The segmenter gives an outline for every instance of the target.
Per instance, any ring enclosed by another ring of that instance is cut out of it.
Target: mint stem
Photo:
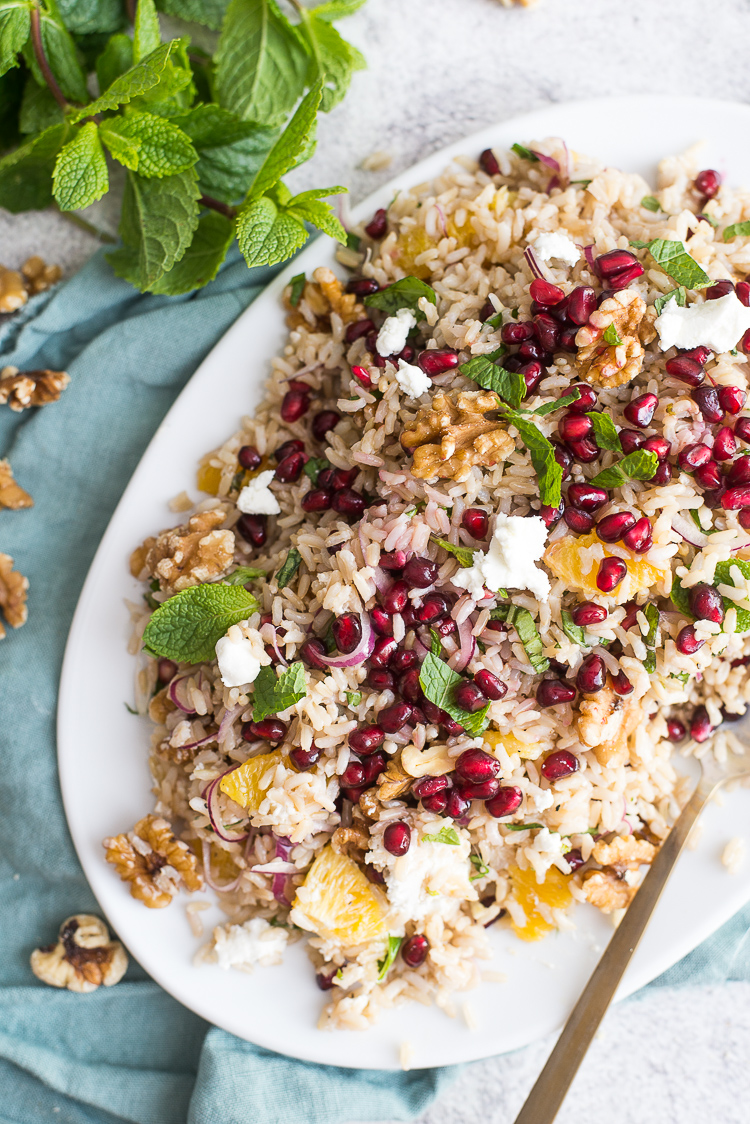
[[[201,196],[199,201],[201,205],[222,214],[226,217],[232,220],[236,217],[236,208],[235,208],[212,197],[205,194]]]
[[[46,56],[42,42],[39,9],[34,7],[31,13],[31,35],[34,53],[47,85],[61,109],[65,112],[69,109],[68,103],[59,86],[53,74]]]
[[[63,212],[58,209],[58,212],[64,219],[95,237],[101,242],[109,244],[116,244],[117,239],[108,233],[102,230],[73,212]]]

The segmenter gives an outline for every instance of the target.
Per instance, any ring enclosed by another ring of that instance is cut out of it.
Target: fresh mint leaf
[[[353,708],[359,706],[362,700],[362,693],[358,691],[357,692],[347,691],[345,693],[348,706]]]
[[[523,159],[527,160],[533,163],[539,162],[539,158],[529,149],[519,143],[514,143],[510,149]]]
[[[290,303],[295,307],[298,305],[303,293],[306,282],[306,276],[303,272],[294,276],[290,283]]]
[[[723,584],[730,586],[734,585],[730,572],[732,566],[737,566],[745,579],[750,578],[750,562],[741,559],[733,558],[726,561],[721,561],[716,564],[713,581],[714,587]],[[690,609],[688,591],[682,588],[679,578],[675,577],[673,581],[670,597],[676,608],[688,618],[694,619]],[[736,633],[744,633],[750,631],[750,611],[738,606],[728,598],[723,599],[725,611],[733,607],[736,611]]]
[[[656,454],[643,450],[635,450],[627,455],[615,464],[599,473],[590,481],[593,485],[607,489],[619,487],[629,479],[644,480],[650,480],[656,472],[659,464]]]
[[[31,4],[21,0],[1,0],[0,5],[0,75],[4,74],[10,69],[18,65],[17,55],[24,47],[30,36],[30,16]]]
[[[585,637],[583,628],[574,624],[572,614],[567,610],[561,610],[561,616],[562,626],[565,634],[572,642],[582,646],[585,644]]]
[[[334,213],[330,205],[321,199],[321,195],[338,194],[347,191],[342,186],[323,189],[315,189],[301,194],[292,198],[288,204],[287,211],[291,214],[315,226],[324,233],[345,245],[347,240],[346,230]]]
[[[607,413],[592,411],[585,414],[591,420],[593,427],[593,437],[596,444],[599,448],[617,452],[623,451],[619,435],[611,418]]]
[[[223,584],[234,585],[245,585],[252,581],[266,576],[266,571],[262,569],[254,567],[239,566],[236,570],[222,579]]]
[[[669,676],[670,678],[674,678],[680,681],[683,685],[687,683],[690,678],[690,674],[687,672],[681,672],[679,673],[670,673]]]
[[[365,68],[365,62],[360,52],[342,38],[329,19],[321,19],[315,9],[311,10],[303,7],[300,11],[301,19],[300,29],[306,40],[311,59],[308,81],[313,82],[320,79],[324,82],[321,103],[322,112],[327,112],[340,102],[347,92],[353,71]]]
[[[643,662],[644,669],[650,674],[654,673],[656,669],[656,659],[655,650],[659,641],[659,626],[660,618],[657,606],[652,603],[648,603],[642,610],[649,624],[649,629],[647,633],[643,638],[645,646],[648,649],[647,654]]]
[[[197,162],[198,155],[189,138],[177,125],[155,114],[135,111],[106,121],[102,126],[102,138],[114,157],[130,169],[147,178],[162,178],[185,171]]]
[[[447,540],[438,537],[434,537],[435,543],[456,557],[462,567],[467,568],[473,566],[473,556],[475,552],[470,548],[452,544]]]
[[[114,81],[133,66],[133,46],[132,41],[126,34],[115,34],[110,38],[101,54],[96,58],[95,67],[99,89],[102,94],[109,88]]]
[[[225,203],[234,203],[244,197],[250,184],[257,173],[278,135],[278,130],[249,124],[252,132],[245,137],[228,144],[202,147],[199,151],[199,160],[196,168],[202,190],[207,194]]]
[[[732,224],[726,227],[723,232],[723,241],[726,242],[736,237],[745,237],[750,236],[750,221],[745,221]]]
[[[63,121],[64,116],[60,107],[48,87],[39,87],[30,73],[25,84],[18,122],[20,132],[24,134],[35,134]]]
[[[641,206],[654,213],[657,213],[661,211],[661,205],[654,195],[647,195],[641,199]]]
[[[470,877],[470,881],[475,881],[487,876],[490,872],[490,868],[483,861],[479,855],[470,854],[469,858],[471,863],[475,868],[477,872],[476,875]]]
[[[18,125],[19,111],[24,91],[24,76],[22,71],[18,68],[9,70],[5,75],[0,77],[0,154],[21,141]]]
[[[687,289],[683,286],[677,288],[672,290],[667,294],[657,297],[654,302],[654,306],[658,316],[662,312],[665,305],[670,299],[674,299],[680,307],[686,306]]]
[[[53,175],[53,193],[61,211],[72,211],[88,206],[104,195],[109,187],[108,171],[97,125],[90,121],[80,127],[75,136],[61,150],[57,158]]]
[[[228,0],[159,0],[158,6],[160,10],[167,14],[183,20],[198,23],[215,31],[220,30],[228,4]]]
[[[119,31],[125,23],[124,13],[120,0],[56,0],[56,6],[60,17],[70,33],[79,38],[99,36]]]
[[[42,210],[52,202],[52,176],[58,152],[68,138],[70,131],[67,124],[62,123],[51,127],[7,154],[0,161],[0,206],[14,213],[30,210]]]
[[[70,121],[74,123],[81,119],[114,110],[121,106],[146,93],[159,83],[165,68],[177,44],[177,39],[160,46],[149,55],[118,76],[113,78],[101,96],[83,108],[70,115]],[[114,65],[114,55],[107,62],[108,69]]]
[[[236,232],[239,246],[248,266],[273,265],[285,260],[306,243],[308,234],[303,222],[280,207],[268,196],[261,196],[244,205],[236,220]]]
[[[437,632],[433,627],[429,629],[431,640],[431,654],[439,659],[442,655],[443,647],[440,635]]]
[[[698,513],[695,509],[690,509],[689,514],[699,531],[707,535],[717,533],[718,528],[704,528],[699,518]],[[747,453],[742,455],[748,455]]]
[[[361,238],[357,235],[350,231],[347,234],[347,243],[346,241],[347,248],[358,251],[361,243]]]
[[[561,495],[562,469],[556,460],[554,447],[533,422],[515,411],[510,411],[507,416],[509,421],[517,428],[521,440],[529,453],[538,478],[540,497],[542,504],[556,507],[560,505]]]
[[[387,974],[397,955],[404,939],[403,937],[389,935],[388,940],[387,950],[384,957],[378,961],[378,981],[383,980]]]
[[[85,77],[79,61],[77,49],[72,37],[51,4],[39,9],[41,38],[44,51],[51,70],[64,96],[73,102],[85,103],[88,99]],[[24,58],[36,81],[42,87],[46,82],[29,39],[24,48]]]
[[[413,276],[408,276],[395,282],[386,288],[365,297],[364,304],[369,307],[380,309],[391,316],[403,308],[408,308],[412,310],[417,318],[421,318],[425,315],[418,306],[419,300],[424,297],[433,304],[437,304],[437,297],[435,291],[423,281]]]
[[[611,346],[618,346],[622,344],[622,340],[614,323],[610,323],[605,330],[603,334],[603,338],[606,343]]]
[[[648,243],[648,249],[655,262],[671,277],[680,285],[684,285],[688,289],[698,289],[705,288],[713,283],[705,272],[689,254],[681,241],[656,239]]]
[[[566,407],[579,400],[581,396],[580,391],[576,389],[562,397],[527,412],[534,416],[545,416],[561,408]]]
[[[310,56],[299,30],[289,23],[274,0],[231,0],[224,19],[215,58],[216,68],[214,81],[218,103],[244,119],[271,126],[280,124],[292,109],[303,92],[310,66]]]
[[[529,610],[515,605],[510,604],[499,606],[490,612],[491,619],[503,620],[514,628],[523,646],[530,663],[535,672],[542,673],[549,669],[549,660],[544,656],[542,642],[533,617]]]
[[[215,659],[215,644],[225,635],[230,626],[248,618],[259,608],[256,598],[242,587],[223,584],[205,584],[191,587],[172,596],[155,611],[147,624],[143,637],[144,648],[152,655],[171,659],[179,663],[197,664]]]
[[[487,356],[475,356],[458,368],[459,373],[484,388],[495,392],[507,403],[515,409],[519,408],[526,393],[526,385],[523,375],[519,372],[512,372],[496,366]]]
[[[271,666],[262,667],[254,683],[253,704],[253,720],[257,722],[268,716],[284,711],[305,697],[306,691],[304,665],[298,661],[286,668],[277,678],[275,669]]]
[[[460,845],[461,840],[455,828],[444,826],[435,835],[426,834],[421,836],[421,842],[429,842],[446,844],[451,845]]]
[[[503,826],[510,831],[523,831],[541,829],[543,825],[535,822],[534,823],[520,824],[503,823]]]
[[[503,323],[503,312],[498,312],[487,319],[484,323],[494,329],[501,327]]]
[[[210,212],[200,218],[192,241],[178,262],[152,285],[150,292],[163,295],[180,295],[204,286],[216,277],[234,237],[234,223],[218,212]]]
[[[330,21],[348,16],[353,14],[363,6],[366,0],[328,0],[313,9],[313,14],[318,18]]]
[[[295,166],[305,147],[314,128],[322,90],[321,83],[317,82],[300,103],[290,121],[274,144],[252,183],[247,196],[247,203],[261,196],[277,184],[282,177]]]
[[[648,241],[642,240],[629,239],[629,245],[634,248],[645,248],[649,245]]]
[[[275,576],[277,589],[281,590],[287,586],[295,575],[302,561],[302,557],[297,548],[291,547],[284,562]]]
[[[589,186],[592,181],[591,179],[581,179],[579,180],[571,180],[570,183],[572,185],[581,185],[584,189]]]
[[[451,670],[445,663],[431,652],[426,655],[420,670],[420,684],[427,698],[437,706],[444,710],[457,722],[461,724],[469,735],[475,737],[482,733],[487,728],[489,703],[480,711],[473,713],[464,710],[456,705],[453,699],[455,687],[463,681],[461,676]]]
[[[134,24],[133,50],[136,63],[149,55],[161,45],[161,36],[157,12],[153,0],[137,0]]]
[[[172,51],[157,85],[148,90],[133,102],[133,107],[147,110],[165,117],[171,117],[185,112],[193,102],[196,92],[192,76],[192,70],[187,50],[187,38],[172,40]]]
[[[311,481],[315,485],[321,472],[330,466],[327,458],[316,458],[312,457],[304,464],[303,471]],[[304,275],[300,275],[304,279]]]

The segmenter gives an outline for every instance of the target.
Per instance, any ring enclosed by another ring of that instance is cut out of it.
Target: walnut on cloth
[[[131,574],[138,578],[150,577],[158,579],[162,591],[172,593],[222,576],[233,562],[235,539],[233,531],[217,529],[225,518],[225,509],[219,508],[200,513],[191,517],[187,524],[165,530],[156,538],[150,537],[132,553],[130,561]]]
[[[414,421],[404,428],[401,439],[403,447],[413,451],[412,475],[420,479],[449,478],[459,482],[466,479],[474,465],[490,466],[504,459],[516,446],[501,421],[487,418],[486,413],[497,409],[498,399],[494,393],[485,391],[473,392],[463,391],[454,396],[441,391],[435,394],[429,407],[420,408]]]
[[[108,987],[118,983],[127,969],[128,958],[120,942],[111,940],[108,928],[103,921],[92,915],[80,914],[67,918],[61,925],[57,944],[37,949],[31,954],[30,962],[32,970],[36,976],[49,985],[81,993],[93,992],[102,984]]]
[[[62,278],[62,269],[57,265],[47,265],[40,256],[34,255],[26,260],[19,271],[0,265],[0,313],[10,314],[21,308],[26,302],[30,294],[34,295],[47,289]]]
[[[607,298],[578,331],[575,338],[577,347],[576,364],[582,378],[589,383],[609,388],[623,385],[637,376],[643,364],[644,350],[640,337],[639,330],[646,311],[646,304],[634,290],[623,289]],[[610,327],[614,328],[621,342],[617,344],[609,344],[604,338],[605,331]]]
[[[9,460],[0,458],[0,508],[16,510],[24,509],[33,506],[33,498],[16,482]]]
[[[21,271],[28,293],[32,295],[45,291],[62,278],[62,268],[58,265],[48,265],[40,255],[32,255],[21,265]]]
[[[70,377],[66,372],[44,369],[21,372],[16,367],[8,366],[0,370],[0,405],[9,405],[12,410],[18,412],[31,407],[42,406],[58,400],[70,381]]]
[[[27,605],[28,579],[13,568],[13,559],[6,554],[0,552],[0,608],[7,624],[16,629],[21,627],[26,621],[28,613]],[[0,640],[6,636],[6,630],[0,620]]]
[[[123,881],[130,883],[130,894],[150,908],[163,908],[170,904],[181,883],[191,892],[202,889],[202,880],[198,870],[195,856],[185,843],[176,839],[168,822],[150,813],[138,822],[130,833],[106,838],[103,842],[106,852],[106,860],[112,864]]]

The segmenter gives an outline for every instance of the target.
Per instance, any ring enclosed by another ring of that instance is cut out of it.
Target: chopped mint
[[[545,404],[530,411],[523,411],[535,416],[545,416],[559,409],[570,405],[581,398],[580,390],[575,389],[563,397]]]
[[[437,304],[437,297],[435,291],[423,281],[413,276],[408,276],[395,282],[384,289],[366,296],[363,301],[366,306],[380,309],[388,315],[393,315],[403,308],[408,308],[412,310],[417,318],[424,317],[424,313],[420,310],[418,303],[423,296],[433,304]]]
[[[359,250],[361,242],[361,238],[353,232],[347,232],[346,246],[350,249],[357,251]]]
[[[469,857],[470,861],[478,873],[470,877],[471,882],[479,880],[485,877],[490,873],[490,869],[478,855],[471,854]]]
[[[687,672],[682,672],[678,673],[669,673],[669,678],[674,678],[680,681],[683,685],[687,683],[690,678],[690,674]]]
[[[619,452],[623,451],[619,435],[609,414],[603,412],[591,411],[586,414],[593,424],[593,435],[595,443],[599,448]]]
[[[127,711],[132,715],[139,716],[139,712],[135,709],[130,706],[126,701],[124,705]]]
[[[291,288],[290,299],[290,303],[295,307],[298,305],[303,293],[306,282],[306,277],[304,273],[301,273],[292,278],[290,284]]]
[[[318,478],[321,472],[330,467],[329,461],[325,458],[319,458],[311,457],[305,464],[303,468],[304,474],[308,476],[313,485],[317,484]]]
[[[734,585],[730,573],[731,568],[737,566],[744,578],[750,578],[750,562],[736,558],[725,561],[721,561],[716,564],[713,583],[716,587],[721,584]],[[675,576],[670,595],[672,601],[677,609],[687,617],[693,620],[693,615],[690,610],[688,591],[683,588],[678,577]],[[750,631],[750,611],[740,607],[726,597],[723,604],[726,611],[733,607],[736,611],[736,633],[744,633]]]
[[[379,981],[383,980],[398,954],[399,950],[404,939],[403,937],[393,936],[389,935],[387,950],[385,956],[377,962],[379,971],[378,978]]]
[[[672,290],[668,293],[658,297],[654,300],[654,306],[658,316],[660,315],[664,307],[669,300],[674,299],[680,307],[686,306],[687,289],[683,286],[677,288]]]
[[[487,715],[489,708],[489,702],[479,711],[471,713],[457,706],[453,699],[454,691],[457,685],[463,681],[462,677],[450,669],[446,663],[430,651],[423,661],[420,672],[420,684],[428,700],[447,712],[455,721],[462,725],[470,736],[476,737],[486,729],[489,721]]]
[[[700,266],[688,253],[682,241],[657,239],[648,243],[648,250],[655,262],[671,277],[680,285],[684,285],[688,289],[699,289],[704,288],[712,284],[711,279]]]
[[[234,586],[239,585],[243,586],[252,581],[266,576],[266,571],[262,569],[254,567],[239,566],[236,570],[222,579],[223,583]]]
[[[460,845],[460,838],[456,830],[452,827],[447,827],[443,826],[435,835],[423,835],[420,841],[425,842],[441,843],[452,845]]]
[[[257,722],[268,716],[282,712],[305,697],[306,689],[304,666],[298,661],[283,670],[277,679],[276,670],[273,666],[263,666],[254,682],[253,704],[253,720]]]
[[[503,400],[516,409],[520,406],[526,391],[526,385],[523,375],[519,372],[510,372],[496,366],[489,355],[475,357],[460,366],[458,372],[483,388],[497,393]]]
[[[723,241],[726,242],[736,237],[741,236],[743,237],[750,236],[750,221],[746,221],[732,224],[726,227],[723,233]],[[708,218],[707,215],[702,217]]]
[[[441,638],[437,631],[433,628],[429,629],[431,640],[431,654],[439,659],[441,657],[443,648]]]
[[[661,211],[661,205],[654,195],[646,195],[641,201],[641,206],[654,213],[657,213]]]
[[[547,671],[550,663],[543,653],[543,645],[532,615],[527,609],[513,605],[502,605],[491,611],[490,615],[491,619],[497,619],[505,621],[515,629],[523,645],[530,663],[534,670],[538,673]]]
[[[455,556],[458,560],[460,565],[465,568],[471,567],[473,563],[474,550],[470,548],[452,544],[448,541],[441,538],[433,537],[436,544]]]
[[[658,459],[655,453],[643,450],[636,450],[624,457],[622,460],[597,474],[589,483],[607,489],[612,489],[620,486],[629,479],[648,480],[652,478],[658,469]]]
[[[580,626],[576,626],[573,621],[572,614],[567,610],[562,610],[561,615],[563,631],[570,640],[575,643],[582,646],[585,644],[584,630]]]
[[[520,831],[541,829],[543,825],[539,823],[519,824],[503,823],[503,826],[510,831]]]
[[[346,693],[347,705],[351,707],[356,707],[361,703],[362,697],[362,692],[355,692],[347,691]]]
[[[649,629],[647,634],[643,637],[644,643],[648,649],[647,654],[643,662],[644,669],[650,674],[654,673],[656,669],[656,659],[655,650],[659,641],[659,626],[660,618],[658,608],[653,603],[648,603],[642,610],[649,624]]]
[[[519,143],[514,143],[511,147],[512,151],[513,151],[522,158],[532,162],[539,162],[539,157],[532,151]]]
[[[194,586],[175,594],[155,610],[147,625],[143,635],[144,648],[151,655],[168,658],[180,663],[197,664],[215,659],[215,646],[232,625],[246,619],[258,610],[258,600],[241,585],[229,585],[221,583]]]
[[[603,334],[603,338],[606,343],[611,346],[618,346],[623,342],[614,323],[611,323],[605,330]]]
[[[301,563],[302,559],[301,554],[296,548],[291,547],[284,562],[275,576],[277,589],[281,590],[287,586],[295,575]]]

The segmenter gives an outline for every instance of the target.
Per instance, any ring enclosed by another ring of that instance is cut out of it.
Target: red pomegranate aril
[[[631,424],[641,429],[649,427],[659,400],[654,393],[647,393],[634,398],[624,409],[624,415]]]
[[[660,462],[664,461],[671,454],[671,443],[664,437],[658,435],[654,435],[647,438],[642,447],[644,450],[655,453]]]
[[[474,681],[479,688],[487,698],[493,701],[497,701],[503,698],[507,693],[507,686],[495,675],[487,669],[481,669],[474,675]]]
[[[721,483],[721,475],[718,464],[712,460],[699,466],[694,473],[694,477],[697,483],[704,489],[715,489],[719,487]]]
[[[687,732],[686,728],[682,722],[674,718],[667,719],[667,737],[670,742],[674,743],[678,743],[685,739]]]
[[[617,674],[611,676],[612,687],[617,694],[621,696],[626,696],[633,692],[634,688],[633,685],[621,669]]]
[[[351,369],[353,375],[362,386],[366,389],[371,389],[373,384],[372,379],[369,373],[365,368],[355,365]]]
[[[389,637],[393,636],[393,621],[392,616],[383,609],[376,607],[370,611],[370,618],[372,626],[378,636]]]
[[[331,990],[334,986],[335,970],[329,974],[321,972],[316,974],[315,979],[318,988],[323,991]]]
[[[378,563],[381,569],[391,572],[402,570],[405,565],[407,560],[407,553],[401,550],[398,550],[393,552],[387,553],[381,555]]]
[[[533,360],[520,366],[519,372],[523,375],[526,387],[526,395],[533,394],[542,378],[544,374],[544,369],[539,361]]]
[[[407,363],[411,363],[414,359],[416,352],[412,346],[407,344],[394,358],[394,356],[390,357],[392,362],[400,359]]]
[[[576,685],[581,692],[591,694],[600,691],[605,685],[607,677],[607,669],[601,657],[592,653],[583,660],[576,677]]]
[[[541,773],[544,778],[551,781],[556,781],[570,775],[579,769],[579,762],[577,756],[566,750],[558,750],[549,754],[544,760],[541,766]]]
[[[346,330],[345,337],[345,341],[350,344],[362,337],[367,335],[371,332],[375,331],[375,325],[371,319],[364,319],[349,324]]]
[[[717,432],[714,439],[713,452],[713,456],[715,460],[720,462],[731,460],[737,450],[737,441],[732,429],[728,426],[722,426]]]
[[[419,669],[412,668],[402,673],[398,681],[398,689],[403,699],[408,702],[415,704],[421,701],[422,693]]]
[[[487,703],[487,699],[476,683],[464,682],[458,684],[454,692],[454,698],[457,705],[462,709],[470,713],[474,713],[482,709]]]
[[[750,456],[746,454],[739,455],[729,468],[726,478],[727,487],[734,487],[740,485],[750,484]]]
[[[252,470],[258,467],[262,461],[262,457],[256,448],[250,445],[241,447],[238,453],[238,459],[240,466],[248,470]]]
[[[696,653],[703,645],[705,641],[697,637],[695,629],[693,625],[686,625],[681,629],[676,638],[675,645],[678,651],[682,654],[691,655]]]
[[[570,353],[574,353],[578,350],[575,338],[577,333],[577,328],[573,327],[564,327],[560,334],[559,344],[558,345],[559,349]]]
[[[340,514],[351,518],[358,519],[362,516],[366,508],[366,503],[364,497],[359,493],[350,488],[344,488],[334,493],[332,504],[333,510]]]
[[[613,277],[609,278],[609,284],[613,290],[618,291],[628,286],[634,280],[643,275],[645,269],[640,263],[636,263],[628,269],[624,270]]]
[[[448,776],[444,774],[443,775],[423,777],[415,782],[412,786],[412,792],[418,799],[423,800],[447,789],[450,787],[451,782]]]
[[[334,492],[351,487],[359,474],[359,468],[356,466],[349,470],[338,469],[338,468],[332,470],[330,478],[330,486]]]
[[[378,208],[375,212],[370,222],[363,228],[370,239],[379,240],[383,238],[387,230],[387,211],[383,208]]]
[[[737,437],[746,442],[750,442],[750,417],[742,417],[737,420],[734,427],[734,432]]]
[[[332,635],[338,649],[343,654],[348,654],[354,651],[362,640],[362,626],[359,616],[353,613],[345,613],[333,619],[331,626]]]
[[[401,614],[402,619],[407,630],[412,629],[418,624],[416,613],[413,605],[409,602],[404,609]]]
[[[569,441],[568,446],[575,460],[581,463],[590,463],[597,459],[600,455],[600,450],[593,440],[587,438],[579,441]]]
[[[565,295],[561,288],[542,279],[536,279],[531,282],[529,289],[530,294],[533,300],[538,301],[540,304],[549,306],[558,304],[564,299]]]
[[[242,735],[245,740],[260,739],[275,743],[283,741],[288,729],[285,723],[277,719],[268,718],[261,721],[245,723],[242,728]]]
[[[750,284],[746,281],[740,281],[735,286],[735,291],[738,298],[745,307],[750,307]]]
[[[300,385],[288,390],[284,396],[280,409],[281,419],[288,424],[294,423],[306,414],[310,406],[311,391],[309,387]]]
[[[489,522],[489,516],[487,512],[478,508],[467,508],[463,514],[462,521],[462,525],[476,540],[482,540],[486,538],[488,532]]]
[[[723,279],[716,282],[711,286],[704,290],[706,300],[715,300],[725,296],[734,291],[734,285],[729,279]]]
[[[594,602],[587,601],[582,603],[575,608],[571,614],[573,622],[576,626],[585,627],[589,625],[601,623],[607,618],[608,614],[607,610],[603,607]]]
[[[696,443],[685,446],[680,452],[678,456],[678,464],[681,469],[690,472],[709,462],[712,458],[712,453],[710,448],[706,445],[702,443]]]
[[[501,330],[501,341],[507,345],[516,345],[532,339],[534,336],[534,324],[528,321],[521,321],[519,322],[511,322],[504,324]]]
[[[470,800],[476,799],[485,800],[493,798],[499,790],[500,786],[500,780],[493,778],[489,778],[481,782],[471,783],[461,780],[457,783],[457,788],[461,796]]]
[[[746,530],[750,530],[750,509],[743,509],[739,511],[738,520],[739,524]]]
[[[704,418],[711,423],[716,423],[722,420],[723,412],[716,389],[712,386],[701,386],[692,390],[691,395],[692,399],[697,403]]]
[[[546,527],[550,529],[558,523],[564,512],[564,500],[554,509],[548,505],[541,505],[538,513],[544,522]]]
[[[592,433],[593,429],[593,422],[585,414],[567,413],[558,421],[558,431],[562,440],[568,444],[572,442],[582,441]]]
[[[696,191],[707,198],[714,198],[718,192],[722,182],[723,177],[719,172],[713,169],[706,169],[699,172],[695,179],[694,184]]]
[[[728,488],[723,494],[721,501],[721,506],[726,510],[735,510],[750,507],[750,486]]]
[[[497,311],[491,300],[489,298],[482,307],[480,311],[479,318],[482,323],[485,323],[495,315],[496,315]]]
[[[548,351],[553,352],[558,348],[561,329],[559,323],[548,312],[542,312],[535,317],[535,332],[538,342]]]
[[[368,672],[366,682],[372,689],[379,692],[390,691],[395,692],[395,678],[391,672],[378,667],[372,667]]]
[[[668,360],[665,365],[666,374],[694,388],[698,387],[704,382],[705,374],[700,363],[688,356],[683,354]]]
[[[527,340],[519,346],[518,357],[524,363],[533,360],[537,360],[545,367],[550,365],[552,361],[552,354],[538,342],[534,340]]]
[[[303,510],[310,513],[324,511],[331,509],[333,494],[331,490],[326,488],[315,488],[306,494],[301,501],[301,506]]]
[[[425,961],[430,947],[428,939],[423,934],[416,934],[411,937],[406,939],[401,946],[400,953],[405,964],[412,968],[417,968]]]
[[[594,271],[601,277],[609,280],[638,263],[636,257],[628,250],[616,249],[594,258]]]
[[[569,412],[582,414],[591,411],[596,407],[597,401],[597,396],[592,387],[586,384],[576,384],[563,391],[563,396],[574,391],[578,391],[580,397],[568,407]]]
[[[718,387],[718,395],[720,404],[725,413],[732,415],[739,414],[744,407],[747,399],[747,395],[746,391],[736,386],[731,385]]]
[[[573,872],[579,869],[583,866],[585,861],[583,858],[581,850],[576,848],[566,852],[563,856],[568,863]]]
[[[378,282],[370,278],[353,278],[346,284],[346,292],[362,297],[367,296],[379,291],[380,287]]]
[[[577,286],[569,295],[567,305],[567,314],[570,320],[577,325],[581,326],[587,323],[591,315],[596,309],[597,296],[595,290],[589,286]]]
[[[522,791],[518,788],[514,786],[505,786],[500,788],[497,794],[490,800],[488,800],[485,806],[487,811],[495,818],[501,818],[510,815],[520,806],[523,796]]]
[[[438,593],[434,593],[427,596],[422,605],[417,611],[417,618],[421,623],[430,624],[442,619],[449,611],[450,607],[445,597]]]
[[[383,743],[385,734],[381,727],[376,725],[357,728],[349,734],[349,744],[352,750],[360,756],[367,756],[375,752]]]
[[[161,658],[158,662],[158,677],[162,684],[167,684],[173,679],[178,669],[178,663],[166,658]]]
[[[750,329],[744,333],[738,346],[739,350],[740,350],[745,354],[750,354]]]
[[[324,410],[315,415],[312,422],[311,428],[313,436],[317,441],[321,442],[325,439],[327,434],[334,429],[341,419],[339,414],[333,410]]]
[[[471,805],[471,799],[458,790],[454,788],[447,793],[447,800],[445,810],[445,815],[455,820],[461,821],[465,817],[469,810]]]
[[[321,756],[322,750],[313,743],[309,749],[304,749],[300,747],[296,747],[290,750],[289,756],[292,763],[297,770],[301,772],[307,770],[315,765]]]
[[[652,529],[650,521],[647,517],[641,517],[622,537],[623,545],[637,554],[645,553],[652,546]]]
[[[622,559],[614,557],[607,557],[600,562],[599,568],[597,573],[596,582],[597,588],[604,593],[611,593],[622,581],[627,573],[627,565]]]
[[[300,658],[310,667],[322,670],[327,670],[327,665],[319,658],[326,655],[325,647],[322,641],[316,638],[310,638],[303,643],[300,649]]]
[[[422,798],[422,804],[425,810],[439,815],[445,811],[447,804],[448,792],[442,791],[432,795]]]
[[[447,736],[457,736],[464,733],[464,727],[450,716],[446,715],[440,723]]]
[[[689,589],[688,600],[692,615],[697,619],[705,619],[719,624],[723,621],[725,613],[723,600],[717,588],[707,583],[699,583]]]
[[[407,853],[411,844],[411,828],[405,821],[396,821],[388,824],[383,833],[383,846],[389,853],[395,856],[401,856]]]
[[[357,761],[350,761],[346,768],[339,778],[342,787],[355,788],[361,787],[365,782],[365,770],[363,765]]]
[[[458,366],[459,360],[458,354],[455,350],[446,348],[421,351],[417,359],[417,365],[430,377],[439,375]]]
[[[364,785],[371,785],[375,783],[377,779],[386,769],[388,760],[383,752],[377,752],[367,757],[363,763],[364,773]]]
[[[433,584],[437,577],[439,567],[436,562],[422,556],[414,556],[405,564],[403,578],[411,587],[426,588]]]
[[[401,613],[406,606],[408,599],[409,586],[405,580],[399,578],[382,597],[383,607],[388,613]]]
[[[434,724],[441,724],[447,716],[446,712],[427,699],[423,699],[422,704],[422,708],[428,721]]]
[[[462,781],[468,784],[478,784],[497,777],[500,772],[500,764],[497,759],[479,749],[473,748],[464,751],[456,760],[455,765],[456,773]]]
[[[660,463],[655,473],[649,482],[651,486],[664,486],[670,482],[673,474],[671,465],[666,461]]]
[[[562,481],[568,479],[573,459],[570,451],[556,441],[552,441],[555,459],[562,469]]]
[[[402,673],[418,666],[418,657],[414,650],[399,649],[393,656],[389,662],[389,666],[395,673]]]
[[[594,519],[593,515],[580,509],[566,506],[563,514],[563,518],[567,526],[573,531],[578,534],[587,534],[593,527],[594,523]]]
[[[385,668],[398,649],[398,642],[391,636],[385,636],[376,641],[369,659],[371,666],[378,668]]]
[[[267,516],[243,514],[236,523],[235,529],[244,540],[257,547],[264,545],[267,535]]]
[[[275,474],[276,479],[283,483],[293,483],[298,480],[304,466],[306,458],[304,453],[299,452],[293,452],[278,464]]]
[[[567,499],[574,507],[587,512],[594,512],[604,505],[608,499],[608,495],[605,490],[588,483],[574,484],[569,485],[567,493]]]
[[[402,729],[411,720],[413,713],[413,709],[411,705],[405,702],[401,702],[386,708],[378,713],[378,725],[387,733],[395,733]]]
[[[636,430],[628,429],[624,429],[619,432],[620,440],[624,453],[627,454],[643,447],[646,439],[644,435]]]
[[[635,516],[629,512],[617,512],[603,517],[596,525],[596,531],[599,538],[604,542],[613,543],[620,541],[625,533],[635,526],[636,522]]]
[[[713,731],[708,714],[707,710],[705,706],[697,706],[693,713],[690,724],[690,734],[693,739],[700,743],[706,741]]]
[[[498,161],[491,148],[487,148],[479,155],[479,164],[481,168],[488,176],[493,177],[501,174],[501,170]]]
[[[575,697],[576,691],[572,685],[559,679],[550,678],[542,680],[536,690],[536,701],[543,707],[555,706],[572,701]]]

